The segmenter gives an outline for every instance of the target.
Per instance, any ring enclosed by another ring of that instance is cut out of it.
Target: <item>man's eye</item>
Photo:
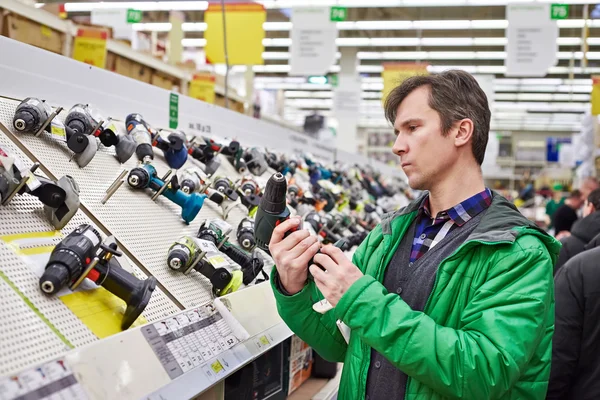
[[[414,132],[417,128],[418,127],[414,125],[410,125],[412,126],[409,126],[409,130],[412,132]]]

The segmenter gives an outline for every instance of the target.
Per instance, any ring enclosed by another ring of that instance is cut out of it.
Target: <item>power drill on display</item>
[[[211,242],[204,242],[200,239],[189,236],[184,236],[176,241],[169,249],[167,259],[168,266],[173,270],[188,274],[192,269],[197,271],[205,277],[211,282],[215,296],[221,296],[238,290],[241,286],[243,282],[243,275],[242,271],[236,271],[230,272],[224,267],[215,268],[205,257],[210,250]],[[217,247],[214,247],[215,252]]]
[[[231,228],[226,222],[219,220],[214,220],[209,223],[204,222],[198,230],[197,238],[211,242],[216,245],[219,250],[240,266],[243,273],[243,282],[246,286],[256,279],[259,273],[263,272],[264,281],[269,279],[263,271],[264,261],[257,253],[249,254],[228,241],[228,234]]]
[[[207,196],[204,194],[195,193],[186,194],[180,189],[175,175],[171,181],[167,180],[170,175],[171,171],[165,175],[162,179],[158,177],[156,169],[150,164],[143,164],[140,166],[132,169],[129,173],[127,181],[130,186],[135,189],[143,189],[150,188],[155,192],[151,200],[155,200],[161,195],[181,207],[181,218],[188,224],[193,221],[201,209]]]
[[[45,294],[52,295],[69,286],[70,290],[75,290],[86,278],[103,287],[116,296],[122,299],[127,305],[121,325],[122,330],[128,329],[140,315],[147,305],[156,286],[156,280],[153,276],[145,280],[140,280],[124,270],[114,256],[120,256],[116,243],[112,242],[106,245],[102,242],[101,234],[90,225],[82,224],[61,241],[53,250],[39,282],[40,288]]]
[[[149,125],[140,113],[131,113],[126,118],[126,123],[127,131],[134,139],[138,145],[136,152],[138,159],[144,163],[150,162],[154,157],[152,146],[156,147],[163,151],[164,158],[170,168],[179,169],[187,162],[188,151],[185,144],[186,140],[185,135],[181,132],[171,132],[166,139],[160,136],[160,133]]]
[[[135,152],[140,162],[145,163],[150,163],[154,158],[154,154],[152,146],[153,141],[152,138],[152,134],[148,126],[140,115],[135,113],[133,114],[129,114],[126,118],[126,128],[127,132],[133,139],[137,145]]]
[[[214,175],[221,165],[220,160],[217,156],[219,153],[223,152],[227,154],[236,154],[240,147],[239,142],[235,141],[230,142],[230,144],[226,146],[219,144],[208,138],[202,138],[207,143],[203,144],[190,146],[188,152],[191,157],[205,165],[204,172],[210,176]]]
[[[130,135],[122,136],[118,134],[116,127],[110,118],[102,117],[98,111],[88,105],[78,104],[71,108],[65,120],[65,125],[75,132],[97,137],[105,147],[109,147],[114,146],[117,160],[122,164],[129,160],[135,151],[137,144]]]
[[[238,242],[242,249],[246,251],[251,251],[255,248],[256,244],[254,238],[254,220],[253,220],[245,216],[240,222],[237,229],[236,236]]]
[[[64,176],[55,182],[34,173],[40,164],[34,164],[29,170],[21,172],[15,163],[13,157],[0,146],[0,205],[7,205],[17,194],[21,195],[26,193],[36,197],[44,204],[44,214],[55,229],[61,229],[68,223],[79,208],[79,188],[75,181],[69,176]]]
[[[57,116],[62,110],[61,106],[53,112],[50,106],[43,101],[32,97],[24,99],[17,107],[13,119],[13,126],[16,131],[22,133],[30,133],[38,136],[42,131],[46,131],[60,140],[66,142],[68,148],[74,153],[73,156],[79,167],[85,167],[94,157],[98,148],[97,140],[92,140],[82,132],[76,132],[69,127],[64,125]]]
[[[192,168],[187,168],[181,172],[179,179],[181,189],[184,193],[188,194],[196,192],[202,193],[207,189],[210,184],[208,175],[203,172],[200,168],[194,167],[190,167]]]
[[[238,192],[240,195],[241,202],[248,210],[248,215],[252,217],[254,216],[256,212],[261,199],[262,195],[259,185],[254,179],[250,178],[243,178],[238,188]]]

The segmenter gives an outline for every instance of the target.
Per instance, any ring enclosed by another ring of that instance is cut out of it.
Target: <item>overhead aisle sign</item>
[[[506,48],[507,56],[505,61],[506,71],[506,76],[533,77],[544,77],[547,73],[549,68],[557,64],[558,43],[559,30],[556,20],[564,15],[565,10],[563,6],[559,7],[550,3],[515,3],[507,5],[506,11],[508,22],[508,27],[506,31],[507,41]]]
[[[410,77],[418,75],[427,75],[428,73],[427,68],[428,64],[408,63],[384,63],[382,75],[383,83],[382,103],[384,103],[391,90],[400,85],[405,80]]]
[[[290,75],[326,75],[331,67],[335,62],[336,48],[336,41],[338,34],[336,22],[332,21],[332,15],[329,7],[301,7],[293,9],[291,18],[292,24],[291,37],[292,41],[291,48],[291,57],[290,62],[291,70]]]
[[[264,49],[263,40],[265,36],[263,25],[266,21],[266,12],[262,4],[252,3],[225,4],[226,31],[229,65],[260,65],[264,63],[262,56]],[[210,4],[205,13],[205,20],[207,27],[204,36],[207,42],[205,48],[207,62],[215,64],[225,62],[222,7],[217,4]]]

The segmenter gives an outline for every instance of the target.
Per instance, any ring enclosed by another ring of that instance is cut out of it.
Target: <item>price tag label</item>
[[[270,343],[267,337],[265,336],[267,335],[264,335],[259,338],[259,339],[262,344],[265,345],[265,346],[270,344]]]
[[[29,172],[28,175],[28,177],[26,183],[27,187],[32,191],[40,187],[41,186],[41,182],[39,180],[33,173]]]
[[[223,367],[221,363],[218,360],[211,364],[211,368],[214,372],[218,374],[219,372],[223,370]]]
[[[209,223],[212,224],[213,224],[220,229],[223,234],[224,234],[230,230],[232,230],[232,226],[228,223],[221,219],[214,219]]]
[[[230,265],[229,264],[222,255],[218,254],[206,258],[210,263],[211,264],[216,268],[226,267]]]
[[[56,126],[52,125],[54,126],[51,126],[51,134],[56,137],[62,140],[66,140],[66,132],[64,128],[62,127]]]

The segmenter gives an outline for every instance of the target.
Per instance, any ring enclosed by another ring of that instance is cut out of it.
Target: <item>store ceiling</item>
[[[504,77],[505,42],[505,8],[506,0],[374,0],[370,1],[340,0],[331,3],[344,3],[350,6],[347,21],[338,23],[339,32],[338,46],[357,46],[363,88],[361,114],[363,126],[386,126],[380,104],[382,62],[393,61],[423,62],[429,64],[430,73],[456,67],[475,73],[495,75],[494,126],[497,130],[534,130],[578,131],[582,114],[589,109],[591,86],[590,74],[600,74],[600,20],[589,20],[588,55],[587,69],[581,66],[584,5],[582,1],[561,1],[570,4],[569,19],[558,21],[560,29],[558,64],[550,70],[546,77],[541,79],[509,78]],[[290,36],[289,8],[268,8],[267,13],[264,65],[253,67],[256,75],[255,84],[256,89],[282,89],[286,98],[285,117],[300,125],[305,115],[315,110],[331,116],[332,94],[330,85],[307,84],[305,78],[288,76]],[[206,28],[202,10],[185,11],[186,19],[184,44],[188,50],[204,46],[203,32]],[[137,30],[157,30],[165,32],[170,29],[167,11],[149,11],[144,13],[143,23],[136,26]],[[295,1],[285,0],[280,2],[262,1],[268,7],[287,7]],[[399,4],[419,4],[425,6],[392,6]],[[338,72],[339,66],[333,65],[330,72]],[[486,6],[467,6],[463,4],[486,4]],[[307,5],[309,0],[303,0],[297,4]],[[245,66],[237,66],[235,70],[245,70]],[[590,3],[590,13],[596,4]],[[324,5],[326,0],[317,2]]]

